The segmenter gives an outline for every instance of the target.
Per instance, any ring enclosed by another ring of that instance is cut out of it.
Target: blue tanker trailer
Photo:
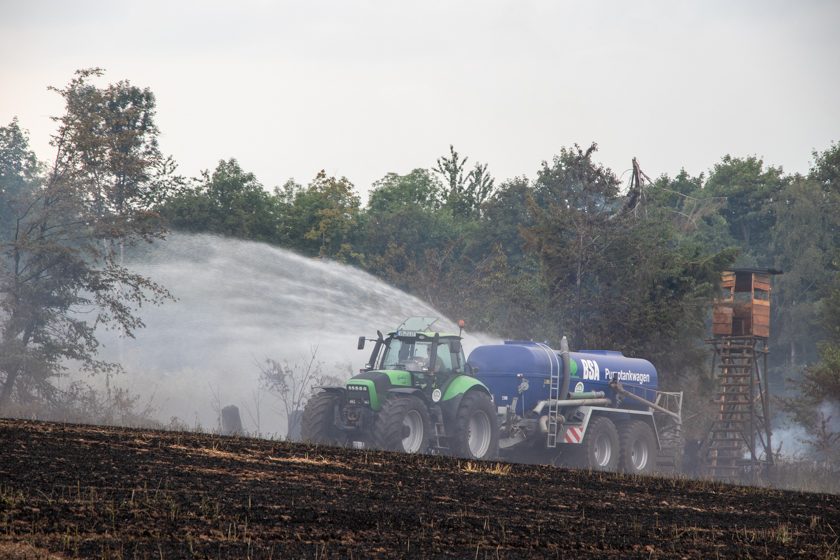
[[[639,473],[676,470],[681,447],[681,408],[682,394],[659,391],[656,368],[646,360],[627,357],[619,352],[599,350],[567,351],[565,337],[558,352],[545,344],[528,341],[507,341],[503,344],[478,346],[469,356],[468,362],[473,373],[489,390],[497,407],[500,430],[499,446],[502,457],[512,460],[547,462],[578,467]]]

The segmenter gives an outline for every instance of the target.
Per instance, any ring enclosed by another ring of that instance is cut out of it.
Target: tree
[[[376,214],[383,214],[407,207],[417,207],[423,210],[432,211],[439,209],[442,205],[443,185],[427,169],[413,169],[408,175],[400,175],[396,173],[389,173],[373,184],[367,207],[368,212]]]
[[[483,205],[483,211],[475,237],[475,250],[485,255],[495,246],[500,246],[511,263],[518,264],[526,254],[523,250],[524,240],[522,236],[522,230],[534,226],[534,213],[530,211],[529,204],[533,195],[532,186],[526,177],[518,177],[504,182]]]
[[[834,233],[840,224],[837,212],[840,208],[840,193],[834,194],[824,191],[816,180],[796,176],[780,192],[778,198],[769,203],[776,218],[770,238],[774,266],[785,272],[774,282],[773,344],[788,350],[781,353],[787,366],[796,366],[815,361],[817,357],[816,341],[824,337],[819,319],[819,303],[837,270],[832,264],[837,248]]]
[[[457,234],[449,212],[443,210],[443,187],[437,178],[426,169],[416,169],[405,175],[390,173],[374,183],[366,209],[360,217],[358,226],[352,238],[354,245],[365,257],[365,268],[401,289],[419,288],[416,278],[417,268],[424,268],[424,255],[428,249],[446,247]]]
[[[7,239],[12,235],[15,227],[15,216],[14,201],[19,199],[36,186],[40,178],[41,167],[34,153],[30,151],[27,134],[20,128],[17,118],[14,118],[8,126],[0,128],[0,198],[3,202],[0,206],[0,238]]]
[[[559,325],[572,335],[575,345],[585,345],[589,342],[585,325],[592,322],[587,315],[594,310],[590,304],[598,295],[598,272],[603,264],[604,252],[613,239],[618,222],[609,221],[611,210],[617,209],[618,180],[610,170],[592,161],[590,156],[598,149],[594,142],[585,152],[576,144],[573,149],[563,148],[550,164],[543,161],[530,203],[535,225],[524,232],[530,250],[539,255],[553,304],[559,313]]]
[[[211,175],[208,171],[202,172],[202,180],[197,186],[185,188],[168,198],[162,208],[162,214],[174,228],[189,231],[217,233],[223,235],[266,242],[277,242],[280,225],[278,213],[281,202],[278,196],[272,197],[259,182],[253,173],[245,172],[234,158],[220,161]]]
[[[358,219],[360,200],[352,183],[345,177],[338,178],[328,176],[322,169],[305,189],[293,184],[287,184],[285,195],[286,201],[290,203],[286,217],[285,235],[292,247],[307,254],[325,257],[338,255],[346,246],[351,232]]]
[[[741,244],[743,255],[750,256],[755,260],[764,260],[758,264],[770,265],[767,261],[770,230],[774,223],[773,207],[767,203],[778,197],[786,182],[781,168],[764,166],[764,161],[756,157],[738,158],[726,154],[720,163],[716,164],[704,187],[707,196],[725,197],[727,201],[720,211],[729,225],[732,237]]]
[[[495,179],[488,173],[488,165],[477,162],[474,167],[469,173],[467,187],[461,198],[463,210],[467,215],[473,215],[480,213],[484,204],[494,192],[495,186]]]
[[[465,175],[465,168],[468,157],[461,157],[451,144],[450,147],[450,154],[438,158],[434,170],[443,178],[445,189],[444,201],[447,207],[458,217],[477,217],[483,204],[493,192],[495,181],[489,174],[487,170],[487,164],[476,163],[475,167]]]
[[[831,190],[836,193],[840,187],[840,142],[833,142],[829,148],[822,152],[813,151],[814,163],[810,171],[810,177],[821,184],[827,190]]]
[[[103,73],[99,69],[77,71],[75,78],[63,89],[51,88],[65,99],[65,114],[55,119],[60,124],[51,142],[57,152],[47,176],[32,178],[34,156],[13,123],[0,134],[4,157],[0,206],[6,211],[0,248],[0,409],[15,396],[20,400],[55,397],[56,389],[52,382],[72,361],[89,372],[115,371],[120,366],[98,360],[95,327],[100,324],[129,336],[144,323],[133,311],[143,303],[160,303],[169,297],[166,289],[147,278],[131,272],[122,263],[122,249],[143,241],[150,242],[165,235],[157,214],[151,209],[170,182],[161,172],[172,169],[157,148],[157,129],[154,123],[154,95],[123,81],[100,89],[89,82]]]
[[[779,204],[782,208],[777,210],[780,229],[774,234],[781,266],[787,265],[780,290],[785,305],[778,312],[794,323],[790,326],[782,325],[781,340],[789,344],[792,352],[798,348],[806,350],[800,363],[811,362],[803,370],[800,378],[790,380],[797,388],[796,395],[782,400],[783,409],[790,414],[791,418],[806,429],[813,449],[825,458],[837,460],[840,440],[840,408],[840,285],[840,175],[840,144],[835,143],[822,153],[814,153],[814,163],[807,178],[795,177]],[[816,344],[818,355],[815,361],[808,360],[810,352]]]
[[[793,421],[803,426],[809,436],[809,442],[815,451],[824,458],[835,460],[840,456],[837,446],[840,442],[840,430],[838,422],[840,418],[840,332],[840,278],[836,277],[830,293],[822,303],[822,311],[820,318],[828,336],[819,345],[819,361],[805,368],[800,379],[794,380],[797,388],[797,394],[791,397],[781,399],[782,408],[790,415]]]

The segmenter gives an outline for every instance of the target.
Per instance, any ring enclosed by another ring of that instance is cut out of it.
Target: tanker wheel
[[[499,430],[496,418],[496,410],[488,395],[484,391],[474,390],[466,393],[461,402],[457,412],[451,437],[452,451],[458,456],[469,459],[484,460],[494,459],[498,455],[499,441]]]
[[[588,469],[602,471],[615,471],[619,461],[619,436],[615,424],[608,418],[599,416],[591,419],[588,426],[583,440],[577,452],[576,466]]]
[[[635,420],[623,424],[620,431],[620,445],[619,466],[622,471],[628,474],[644,474],[653,472],[656,464],[658,450],[655,435],[651,427],[646,422]]]
[[[420,399],[414,396],[400,396],[390,398],[386,400],[377,416],[373,429],[373,441],[375,446],[380,449],[410,453],[421,453],[427,450],[431,433],[431,420],[426,406]]]
[[[347,439],[345,434],[336,427],[335,421],[336,415],[335,411],[340,402],[340,396],[327,392],[320,392],[311,397],[306,403],[301,420],[301,439],[305,442],[330,445],[345,445]]]

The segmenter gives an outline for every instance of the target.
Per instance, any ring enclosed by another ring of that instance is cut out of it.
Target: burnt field
[[[209,435],[0,420],[0,558],[357,558],[382,557],[525,558],[653,558],[840,557],[840,498],[834,495],[788,492],[664,478],[637,478],[540,466],[474,463],[446,457],[412,456]]]

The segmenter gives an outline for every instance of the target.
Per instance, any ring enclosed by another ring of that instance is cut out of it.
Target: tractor
[[[474,371],[466,361],[461,341],[461,331],[458,335],[435,331],[434,325],[439,319],[428,317],[411,317],[385,337],[379,330],[375,339],[359,337],[358,350],[364,349],[367,342],[374,342],[367,365],[343,387],[322,387],[307,403],[303,412],[301,434],[305,441],[333,445],[380,449],[413,453],[439,453],[479,460],[493,459],[498,452],[499,432],[496,409],[489,388],[474,376]]]

